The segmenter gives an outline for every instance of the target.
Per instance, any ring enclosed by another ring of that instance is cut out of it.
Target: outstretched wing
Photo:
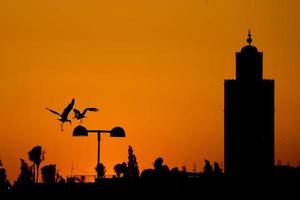
[[[80,111],[76,109],[73,109],[73,110],[75,114],[74,118],[76,118],[80,115]]]
[[[63,116],[67,118],[68,115],[71,110],[72,110],[75,103],[75,99],[73,98],[71,102],[64,110],[62,114],[62,116]]]
[[[96,108],[87,108],[83,111],[82,115],[83,114],[84,116],[87,111],[91,111],[96,112],[100,110]]]
[[[80,111],[76,109],[73,109],[73,110],[75,114],[76,115],[80,114]]]
[[[61,116],[61,114],[55,111],[48,108],[46,108],[46,109],[55,114]]]

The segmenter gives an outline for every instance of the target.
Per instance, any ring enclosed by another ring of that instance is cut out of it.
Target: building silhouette
[[[232,176],[263,176],[272,174],[274,163],[274,80],[267,80],[263,79],[263,53],[258,51],[256,47],[251,45],[252,41],[250,30],[247,38],[248,45],[243,47],[240,52],[236,52],[236,80],[225,80],[225,90],[224,94],[225,99],[224,122],[225,142],[224,146],[225,150],[225,174]]]

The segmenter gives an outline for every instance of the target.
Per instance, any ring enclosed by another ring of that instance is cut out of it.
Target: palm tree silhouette
[[[100,111],[96,108],[86,108],[82,113],[77,109],[73,109],[73,110],[75,114],[74,119],[75,117],[78,121],[79,119],[81,124],[82,122],[84,117],[85,119],[86,117],[85,115],[87,111],[90,111],[95,112]]]
[[[38,145],[38,146],[33,147],[31,151],[28,152],[29,158],[29,160],[33,162],[34,180],[36,182],[38,182],[39,169],[40,163],[44,160],[44,156],[45,152],[43,151],[41,146]]]
[[[61,121],[61,129],[63,132],[63,125],[65,122],[69,122],[71,125],[71,120],[68,119],[68,115],[73,108],[73,107],[75,103],[75,99],[73,98],[70,104],[66,107],[62,113],[62,114],[59,113],[51,109],[47,108],[46,109],[55,114],[60,116],[61,118],[57,120]]]

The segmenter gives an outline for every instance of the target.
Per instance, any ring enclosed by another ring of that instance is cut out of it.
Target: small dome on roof
[[[241,50],[242,53],[257,53],[258,51],[256,47],[254,46],[246,45],[248,46],[244,46]]]

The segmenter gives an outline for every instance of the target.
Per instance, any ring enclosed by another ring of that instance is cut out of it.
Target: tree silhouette
[[[31,151],[28,152],[29,158],[29,160],[33,162],[33,166],[34,180],[36,182],[38,182],[39,169],[40,163],[44,160],[44,156],[45,152],[43,151],[41,146],[38,145],[38,146],[33,147]]]
[[[127,164],[124,162],[120,164],[116,164],[114,167],[114,170],[118,178],[120,178],[122,174],[124,178],[134,179],[139,178],[139,170],[137,160],[135,154],[134,155],[132,146],[129,145],[128,150],[128,162]]]
[[[139,170],[137,160],[135,155],[134,155],[132,146],[129,145],[128,152],[128,168],[127,166],[128,170],[128,178],[130,178],[134,179],[139,177]]]
[[[159,170],[162,169],[163,160],[164,159],[160,157],[158,158],[154,161],[154,168],[155,170]]]
[[[10,184],[8,180],[7,181],[6,169],[4,168],[2,163],[0,159],[0,192],[7,192],[9,190],[10,186]]]
[[[168,166],[167,165],[163,165],[163,159],[162,157],[158,157],[154,162],[153,167],[154,165],[154,169],[148,169],[144,170],[141,174],[141,178],[144,179],[159,179],[164,178],[162,179],[169,178],[171,173]],[[173,172],[179,171],[178,168],[176,169],[174,169]]]
[[[32,168],[28,166],[28,164],[24,161],[26,160],[20,159],[21,164],[20,169],[20,173],[17,179],[16,184],[26,185],[31,184],[34,182],[34,176],[32,170]]]
[[[168,166],[167,165],[163,165],[163,159],[162,157],[158,157],[154,162],[154,171],[156,176],[161,177],[166,177],[168,176],[170,171]]]
[[[223,173],[222,172],[222,168],[221,170],[220,166],[218,162],[214,162],[214,164],[213,171],[214,175],[219,176],[217,175],[222,175]]]
[[[127,170],[127,166],[125,162],[124,162],[120,164],[116,164],[114,167],[114,170],[118,178],[122,177],[121,176],[122,173],[124,178],[125,176],[126,178]]]
[[[203,175],[212,175],[213,173],[213,169],[211,165],[209,160],[205,160],[205,164],[203,173],[205,174]]]
[[[105,174],[106,170],[104,165],[101,163],[99,165],[98,163],[95,169],[97,173],[97,177],[103,178]]]
[[[41,168],[42,178],[44,182],[49,184],[50,183],[55,183],[56,181],[56,165],[52,164],[48,165],[47,165]]]
[[[187,172],[187,169],[185,165],[183,165],[182,168],[182,172]]]

